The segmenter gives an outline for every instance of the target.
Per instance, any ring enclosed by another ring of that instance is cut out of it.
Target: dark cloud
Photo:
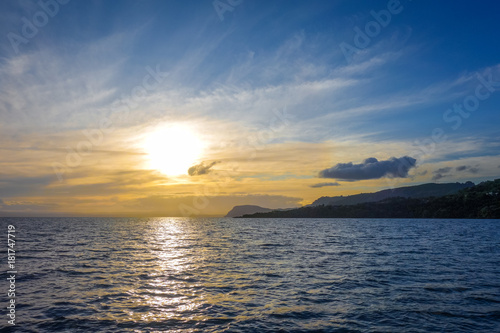
[[[427,174],[429,172],[426,170],[423,171],[418,174],[422,176],[423,176]]]
[[[204,165],[204,162],[201,163],[197,165],[193,166],[188,169],[188,174],[191,176],[201,175],[208,174],[213,166],[219,162],[215,161],[207,165]]]
[[[464,166],[460,166],[456,167],[456,171],[460,171],[459,172],[463,171],[467,171],[474,174],[478,173],[479,169],[479,168],[476,167],[463,165]]]
[[[452,169],[451,167],[443,167],[445,168],[440,168],[434,171],[433,172],[434,176],[431,179],[435,181],[441,179],[447,176],[449,176],[449,174]]]
[[[340,163],[328,169],[323,170],[319,172],[319,178],[333,178],[345,181],[354,181],[370,179],[378,179],[386,176],[393,178],[406,178],[410,169],[416,167],[416,159],[408,156],[406,156],[399,158],[391,157],[389,160],[379,161],[375,158],[367,158],[362,164],[344,163]]]
[[[440,173],[448,173],[453,169],[450,167],[443,167],[445,168],[441,168],[434,171],[435,174]]]
[[[339,186],[341,185],[337,182],[327,182],[323,183],[319,183],[311,185],[309,186],[312,188],[318,188],[330,186]]]
[[[437,180],[438,180],[447,176],[446,174],[436,173],[438,174],[435,174],[432,178],[432,180],[436,181]]]
[[[478,173],[480,168],[472,166],[462,165],[463,166],[458,166],[454,168],[448,167],[441,168],[434,171],[433,170],[434,177],[433,175],[432,180],[438,180],[444,178],[444,177],[453,176],[452,171],[453,169],[457,172],[468,172],[474,174]]]

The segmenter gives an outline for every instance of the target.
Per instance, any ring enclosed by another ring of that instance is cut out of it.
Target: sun
[[[183,124],[175,124],[173,125],[167,125],[158,127],[146,136],[143,147],[149,158],[149,167],[170,176],[177,176],[187,174],[187,169],[198,162],[201,156],[203,149],[203,142],[192,128]]]

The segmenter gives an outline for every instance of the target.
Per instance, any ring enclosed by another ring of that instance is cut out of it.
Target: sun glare
[[[188,169],[199,161],[203,148],[203,142],[191,128],[185,125],[171,125],[158,128],[147,136],[144,143],[144,148],[149,157],[149,167],[170,176],[176,176],[186,174]]]

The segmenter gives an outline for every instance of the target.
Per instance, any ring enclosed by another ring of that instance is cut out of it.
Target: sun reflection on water
[[[150,311],[145,313],[141,313],[139,317],[141,321],[146,322],[173,319],[186,320],[193,315],[185,315],[195,313],[197,308],[202,304],[203,297],[196,292],[201,288],[199,282],[191,272],[196,269],[196,261],[200,261],[200,253],[194,253],[195,246],[192,242],[189,221],[182,218],[163,218],[152,221],[144,237],[144,241],[149,249],[147,254],[152,260],[149,265],[147,276],[142,283],[129,291],[133,295],[135,308],[147,307]]]

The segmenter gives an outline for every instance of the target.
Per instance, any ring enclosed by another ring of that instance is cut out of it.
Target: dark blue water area
[[[350,219],[315,219],[143,218],[0,218],[0,229],[4,232],[0,303],[3,309],[0,326],[3,332],[339,332],[500,332],[500,220]],[[6,308],[8,304],[7,225],[16,226],[16,276],[16,326],[9,328]]]

